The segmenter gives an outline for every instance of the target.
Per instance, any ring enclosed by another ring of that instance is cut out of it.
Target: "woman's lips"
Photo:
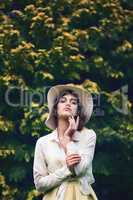
[[[66,108],[63,110],[70,111],[72,110],[70,108]]]

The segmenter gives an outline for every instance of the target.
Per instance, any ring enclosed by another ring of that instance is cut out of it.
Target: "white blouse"
[[[37,141],[35,149],[33,168],[33,170],[34,182],[37,190],[41,192],[46,193],[51,189],[59,185],[59,189],[57,195],[57,200],[63,200],[64,195],[66,187],[66,181],[70,181],[74,179],[78,179],[80,183],[80,191],[84,194],[90,194],[94,193],[91,187],[91,184],[95,182],[92,171],[92,162],[94,154],[96,141],[96,136],[95,132],[91,129],[84,128],[80,131],[76,131],[73,136],[73,141],[69,142],[67,145],[67,153],[69,154],[73,153],[77,153],[81,156],[81,160],[74,168],[75,175],[70,171],[66,164],[66,156],[65,152],[63,148],[58,145],[59,141],[58,136],[57,129],[56,129],[51,133],[45,136],[40,137]]]

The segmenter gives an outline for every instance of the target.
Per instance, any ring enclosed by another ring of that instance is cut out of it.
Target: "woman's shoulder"
[[[48,141],[52,140],[54,136],[54,132],[52,132],[48,134],[40,137],[40,138],[37,139],[37,143],[43,143],[43,144],[48,142]]]
[[[96,134],[94,130],[93,129],[89,129],[85,127],[81,130],[81,134],[82,133],[87,137],[95,137],[96,139]]]

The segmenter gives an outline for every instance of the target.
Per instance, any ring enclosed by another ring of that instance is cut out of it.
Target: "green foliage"
[[[95,130],[97,134],[97,142],[94,169],[97,179],[96,185],[98,190],[99,185],[105,185],[104,191],[106,191],[105,199],[124,198],[131,200],[133,197],[131,190],[133,177],[132,172],[133,163],[132,159],[133,155],[133,138],[132,134],[133,130],[132,119],[132,94],[131,89],[133,85],[132,77],[133,53],[133,10],[132,1],[116,0],[89,0],[62,0],[53,1],[35,0],[27,0],[21,1],[7,0],[0,3],[1,12],[0,13],[0,103],[0,156],[1,160],[0,189],[0,199],[4,200],[23,199],[32,200],[39,199],[40,194],[35,190],[32,177],[32,168],[35,143],[38,137],[49,133],[51,131],[43,124],[47,116],[46,94],[49,87],[57,83],[65,83],[72,82],[81,85],[89,91],[93,93],[95,98],[100,94],[100,103],[94,107],[94,112],[91,120],[87,125]],[[128,85],[128,99],[124,99],[120,90],[116,93],[112,92],[121,88]],[[123,100],[126,104],[126,110],[125,114],[118,111],[121,107]],[[113,192],[108,191],[108,185],[111,185]],[[12,104],[9,104],[7,96]],[[121,185],[121,180],[124,180]]]

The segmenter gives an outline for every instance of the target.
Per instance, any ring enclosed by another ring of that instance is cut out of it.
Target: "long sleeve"
[[[85,173],[87,169],[88,169],[90,165],[91,166],[94,154],[95,147],[96,141],[96,135],[94,131],[91,131],[91,132],[90,136],[88,133],[89,137],[85,138],[83,142],[85,142],[83,143],[85,144],[81,145],[81,147],[77,149],[77,146],[75,142],[70,142],[67,146],[67,151],[73,153],[79,153],[80,157],[81,155],[81,159],[80,163],[74,166],[74,171],[77,176],[79,176]]]
[[[39,139],[36,144],[34,158],[33,170],[34,182],[37,190],[44,193],[51,189],[51,188],[55,187],[59,185],[68,177],[72,175],[71,171],[68,169],[67,165],[65,165],[62,167],[56,170],[52,173],[48,173],[47,165],[46,161],[45,156],[42,151],[42,147],[40,141],[39,143]]]

